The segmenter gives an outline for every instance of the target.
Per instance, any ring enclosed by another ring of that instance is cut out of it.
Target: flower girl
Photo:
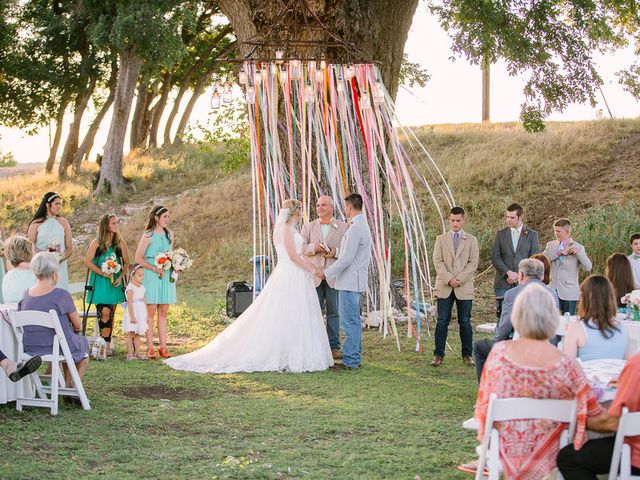
[[[140,351],[140,336],[145,335],[147,328],[147,316],[145,296],[145,288],[142,284],[144,277],[144,269],[142,265],[138,264],[133,264],[130,269],[130,281],[125,290],[126,302],[126,306],[123,318],[123,330],[126,334],[127,360],[136,360],[134,359],[146,360],[147,356]]]

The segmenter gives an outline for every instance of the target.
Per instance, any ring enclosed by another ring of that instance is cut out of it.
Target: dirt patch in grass
[[[162,400],[179,401],[184,400],[193,401],[211,398],[213,394],[208,392],[179,388],[172,388],[164,386],[155,386],[137,385],[135,386],[125,387],[118,390],[119,393],[128,398]]]

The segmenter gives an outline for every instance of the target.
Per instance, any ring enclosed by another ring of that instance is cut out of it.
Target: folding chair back
[[[37,373],[23,378],[22,381],[33,381],[36,392],[36,398],[25,398],[22,387],[16,401],[16,409],[21,412],[23,406],[33,406],[50,408],[51,414],[56,415],[58,411],[58,400],[60,395],[79,397],[84,410],[90,410],[90,405],[83,386],[56,311],[52,309],[48,312],[34,311],[9,311],[11,323],[18,343],[18,361],[28,360],[31,356],[25,353],[23,339],[25,326],[37,326],[52,329],[54,334],[51,354],[41,355],[43,362],[51,362],[51,375],[49,384],[45,386]],[[65,362],[73,381],[74,387],[65,387],[63,372],[60,367],[60,362]]]
[[[567,428],[563,433],[560,439],[560,447],[565,446],[573,437],[576,425],[577,400],[536,399],[528,398],[514,398],[498,399],[495,393],[490,398],[485,425],[485,432],[480,449],[480,457],[476,474],[476,480],[482,480],[485,467],[488,462],[489,480],[498,480],[500,474],[499,443],[499,432],[494,428],[494,423],[512,420],[524,420],[529,419],[540,420],[544,419],[567,424]]]
[[[629,445],[623,441],[625,437],[640,435],[640,412],[630,413],[627,407],[623,407],[622,414],[620,418],[618,428],[615,439],[608,480],[631,480],[629,479],[639,480],[640,476],[631,476],[631,450]]]
[[[631,321],[624,322],[624,327],[627,331],[629,340],[629,346],[627,350],[627,354],[629,358],[634,355],[640,351],[640,323]]]

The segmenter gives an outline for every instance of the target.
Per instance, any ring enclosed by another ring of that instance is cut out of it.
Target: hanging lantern
[[[310,82],[308,82],[305,88],[305,99],[307,103],[313,102],[315,97],[313,88]]]
[[[225,81],[223,85],[223,89],[222,100],[225,103],[230,103],[233,99],[231,83],[229,81]]]
[[[255,83],[256,85],[260,83],[262,80],[262,74],[261,70],[258,69],[255,74]]]
[[[280,49],[277,49],[276,52],[276,62],[278,65],[283,63],[284,54],[284,50]]]
[[[345,76],[346,80],[350,81],[353,77],[354,75],[354,71],[352,66],[348,66],[345,70]]]
[[[369,94],[367,90],[362,90],[360,97],[360,104],[361,110],[366,110],[370,109],[371,105]]]
[[[322,58],[320,63],[320,67],[323,71],[325,69],[327,65],[326,66],[326,62],[324,58],[324,55],[322,55]]]
[[[247,79],[247,75],[245,71],[244,67],[242,67],[239,72],[238,77],[238,81],[241,86],[242,86],[246,85]]]
[[[380,104],[384,102],[385,96],[384,88],[381,82],[380,81],[376,81],[376,83],[373,94],[374,103],[379,105]]]
[[[214,88],[212,93],[211,100],[211,107],[212,109],[216,109],[220,108],[221,100],[220,94],[217,88]]]
[[[280,81],[283,87],[285,86],[285,85],[288,81],[288,73],[287,69],[285,65],[282,65],[280,69],[279,75]]]
[[[301,64],[300,60],[292,60],[290,63],[291,72],[290,76],[291,80],[301,80],[302,78],[302,71]]]
[[[248,86],[245,93],[246,101],[250,104],[254,104],[255,102],[255,91],[254,87],[250,86]]]
[[[321,83],[323,83],[322,82],[324,78],[324,74],[322,69],[318,68],[315,72],[315,76],[316,82]]]
[[[344,86],[342,82],[339,82],[337,85],[336,89],[338,94],[340,95],[344,95]]]

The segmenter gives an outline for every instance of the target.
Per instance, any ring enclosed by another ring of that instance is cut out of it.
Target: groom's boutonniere
[[[332,228],[336,229],[338,228],[338,224],[337,223],[333,223],[332,226]]]
[[[523,230],[521,236],[526,237],[528,234],[528,230],[524,229]]]

